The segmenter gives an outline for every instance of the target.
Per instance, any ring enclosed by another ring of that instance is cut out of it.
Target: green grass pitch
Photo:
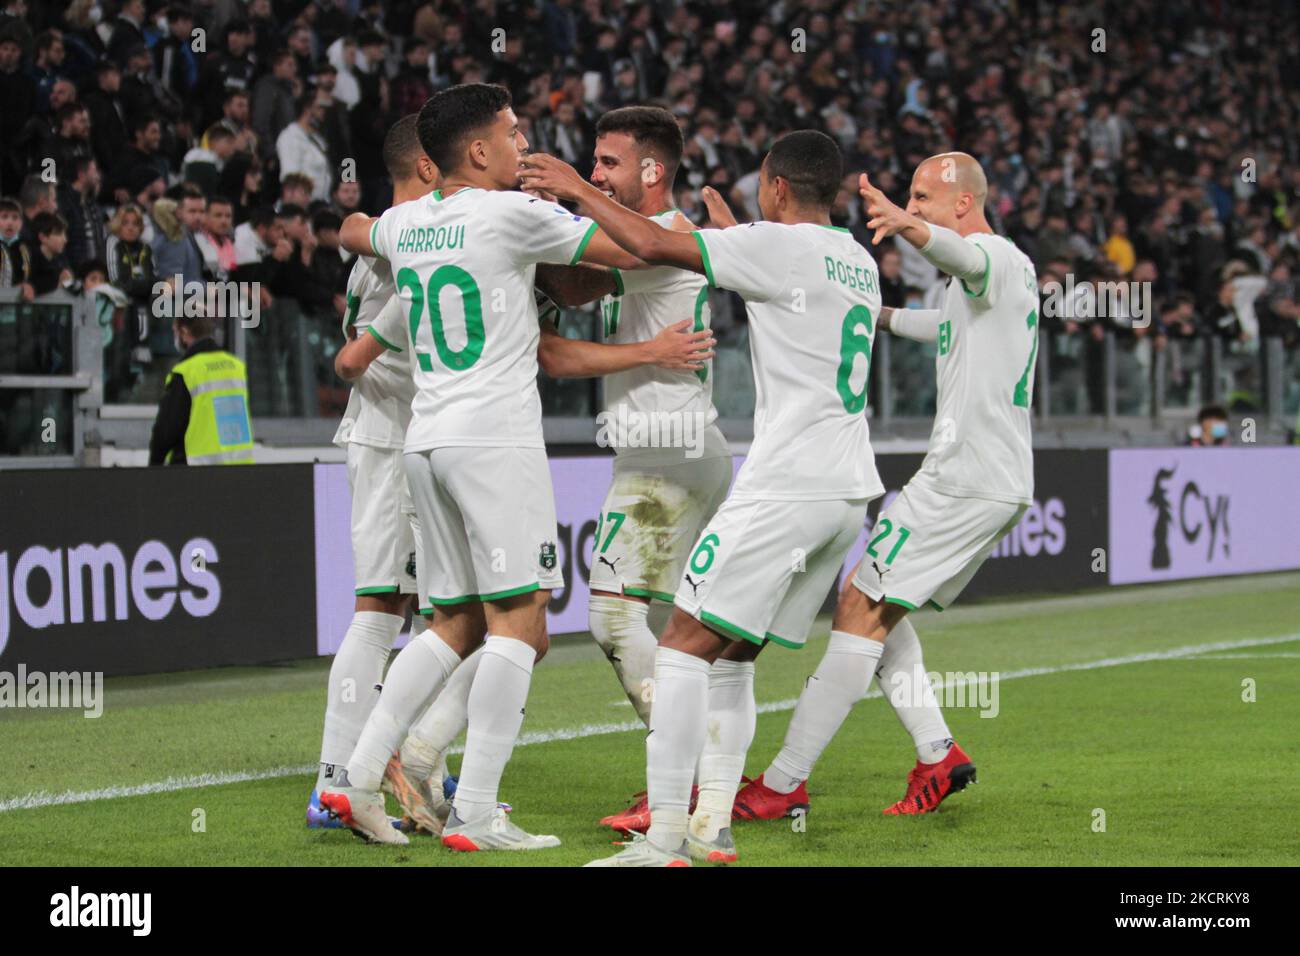
[[[810,780],[812,810],[799,830],[789,821],[741,824],[734,830],[743,865],[1293,865],[1300,863],[1295,788],[1300,739],[1300,573],[1090,592],[1073,597],[963,606],[915,615],[930,671],[999,672],[997,717],[983,718],[974,707],[947,710],[950,726],[979,766],[979,782],[925,817],[885,818],[879,810],[900,796],[914,751],[885,701],[876,696],[859,704]],[[0,865],[574,865],[611,852],[611,834],[595,823],[645,786],[643,733],[612,729],[635,719],[607,664],[587,638],[562,638],[536,672],[524,732],[501,786],[523,827],[561,836],[563,847],[529,854],[455,854],[424,838],[405,848],[366,846],[346,831],[306,831],[302,818],[318,751],[327,661],[109,680],[101,719],[66,711],[0,710]],[[747,773],[758,774],[780,746],[793,699],[821,656],[830,622],[821,620],[806,651],[769,648],[759,662],[755,689],[761,708]]]

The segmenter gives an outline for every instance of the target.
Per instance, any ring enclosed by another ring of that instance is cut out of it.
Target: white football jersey
[[[718,417],[711,400],[713,368],[711,360],[699,371],[675,371],[652,366],[641,366],[608,375],[603,381],[606,425],[612,447],[621,455],[641,454],[635,438],[635,428],[665,428],[678,418],[689,428],[711,425]],[[612,269],[618,291],[603,298],[600,310],[603,340],[612,345],[648,341],[668,327],[690,318],[696,331],[709,327],[708,287],[704,275],[668,266],[624,271]],[[681,459],[682,449],[661,448],[644,451],[646,455]],[[678,210],[672,209],[651,218],[665,228],[670,228]]]
[[[961,280],[950,277],[941,311],[936,360],[937,408],[929,449],[920,471],[931,479],[937,489],[951,495],[984,498],[1015,503],[1032,502],[1033,485],[1031,422],[1030,410],[1038,345],[1038,288],[1034,264],[1010,240],[991,234],[973,234],[965,239],[986,254],[988,265],[983,288],[967,288]]]
[[[371,228],[371,243],[376,252],[391,263],[402,315],[382,314],[369,331],[392,350],[412,349],[411,367],[417,391],[405,444],[407,453],[448,446],[503,446],[544,448],[541,404],[537,386],[539,325],[534,293],[535,266],[539,263],[575,264],[598,226],[554,204],[519,192],[463,188],[446,197],[439,191],[388,210]]]
[[[883,494],[870,443],[866,415],[868,369],[881,300],[877,266],[869,252],[844,229],[807,223],[792,225],[760,222],[695,232],[710,284],[737,292],[746,300],[756,394],[753,443],[732,489],[731,498],[809,500],[872,498]]]
[[[411,405],[415,389],[406,355],[385,350],[353,385],[345,413],[334,438],[335,444],[343,446],[350,442],[377,448],[402,449],[411,416]],[[355,326],[358,334],[364,334],[385,308],[400,312],[401,304],[397,298],[389,264],[381,259],[358,256],[349,275],[347,286],[347,309],[343,322],[345,334],[349,326]]]

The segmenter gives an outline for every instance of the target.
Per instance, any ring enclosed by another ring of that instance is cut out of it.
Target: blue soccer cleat
[[[328,810],[321,806],[318,792],[313,789],[306,812],[306,820],[308,829],[342,829],[344,825],[337,817]]]
[[[456,792],[458,783],[458,778],[449,774],[443,777],[442,786],[444,795],[446,799],[451,800],[454,796]]]

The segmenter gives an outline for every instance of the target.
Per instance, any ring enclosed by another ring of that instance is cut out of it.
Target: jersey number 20
[[[474,278],[466,271],[455,265],[445,264],[435,270],[428,282],[426,291],[415,271],[409,268],[400,269],[396,278],[397,288],[410,290],[411,305],[408,317],[412,344],[417,342],[418,327],[427,302],[431,331],[438,356],[444,365],[455,371],[463,371],[473,366],[481,356],[485,339],[485,333],[480,290]],[[447,341],[439,301],[440,291],[450,284],[459,290],[463,303],[466,331],[466,344],[461,350],[451,350]],[[428,353],[416,351],[416,358],[422,371],[432,371],[432,362]]]

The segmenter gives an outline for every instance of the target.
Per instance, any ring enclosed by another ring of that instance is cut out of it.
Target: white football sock
[[[591,595],[589,605],[589,625],[594,638],[610,662],[639,718],[649,727],[651,689],[658,641],[648,625],[649,606],[640,602],[602,595]]]
[[[919,759],[922,763],[936,763],[943,760],[952,742],[951,734],[936,700],[931,682],[923,662],[921,645],[911,621],[905,617],[893,628],[886,641],[877,671],[880,689],[893,708],[900,721],[911,736]]]
[[[360,736],[347,768],[351,786],[378,792],[386,765],[406,735],[411,723],[425,711],[439,688],[460,662],[459,655],[431,630],[426,630],[407,644],[390,667],[382,692]]]
[[[814,674],[809,677],[800,696],[782,748],[763,777],[765,785],[781,793],[789,793],[809,777],[815,764],[857,701],[865,697],[883,648],[882,643],[840,631],[833,631],[826,652]]]
[[[660,848],[677,852],[686,836],[691,786],[697,762],[703,749],[707,728],[710,664],[703,659],[660,645],[656,654],[654,697],[649,732],[646,739],[648,800],[652,821],[647,837]]]
[[[512,637],[489,635],[484,644],[481,661],[469,695],[467,742],[454,803],[455,812],[462,822],[470,822],[492,813],[497,805],[500,779],[509,760],[523,720],[536,652],[529,644]]]
[[[400,759],[405,769],[420,779],[429,779],[439,764],[445,764],[445,752],[465,729],[468,722],[468,703],[471,689],[484,653],[481,645],[456,668],[423,717],[413,726],[401,748]]]
[[[746,755],[754,736],[756,717],[756,708],[753,689],[755,663],[718,659],[710,669],[706,742],[699,763],[699,795],[693,821],[697,835],[711,840],[721,829],[729,826],[734,799],[743,772]]]
[[[378,687],[382,681],[384,668],[403,623],[402,617],[379,612],[360,611],[355,613],[331,665],[327,688],[327,701],[316,790],[321,791],[332,785],[336,766],[340,771],[350,758],[367,719],[379,696]]]

